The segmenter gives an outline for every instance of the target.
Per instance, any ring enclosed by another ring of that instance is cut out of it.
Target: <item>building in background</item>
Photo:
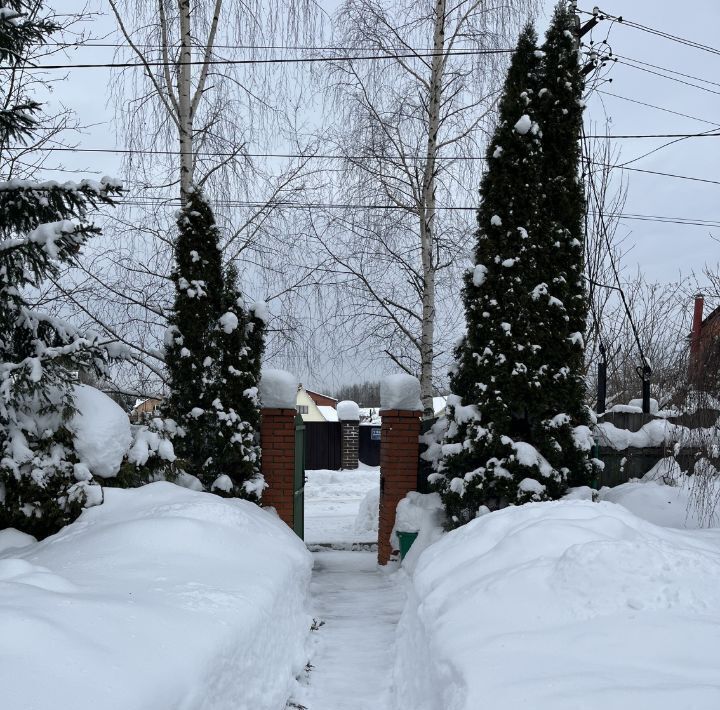
[[[297,397],[296,400],[297,410],[301,415],[304,422],[337,422],[337,400],[327,395],[324,395],[305,388],[301,383],[298,387]]]

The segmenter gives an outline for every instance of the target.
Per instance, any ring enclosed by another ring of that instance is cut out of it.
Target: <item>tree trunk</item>
[[[428,133],[422,191],[422,207],[420,217],[421,250],[423,273],[422,322],[420,357],[421,363],[420,382],[424,417],[430,418],[434,415],[432,381],[434,350],[436,264],[433,255],[433,230],[436,211],[435,188],[435,177],[440,119],[440,106],[443,82],[446,0],[437,0],[435,11],[435,20],[433,36],[433,53],[428,100]]]
[[[191,5],[190,0],[178,0],[178,5],[180,17],[180,39],[181,43],[180,62],[177,82],[178,104],[180,163],[180,182],[181,204],[185,205],[189,191],[192,187],[194,162],[193,157],[193,124],[191,92],[192,88],[191,76],[192,67]]]

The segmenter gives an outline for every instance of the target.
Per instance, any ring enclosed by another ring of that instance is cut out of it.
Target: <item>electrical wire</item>
[[[677,43],[720,56],[720,49],[661,30],[656,29],[631,20],[628,20],[622,16],[616,16],[599,9],[599,17],[610,19],[618,23]],[[594,16],[597,13],[581,10],[577,10],[583,14]]]
[[[720,123],[711,121],[706,119],[676,111],[670,109],[645,102],[632,98],[620,95],[603,90],[597,90],[598,94],[609,96],[621,100],[639,105],[645,107],[668,113],[700,122],[720,128]]]
[[[214,200],[215,203],[230,207],[249,208],[269,208],[331,210],[350,210],[405,211],[404,207],[391,204],[342,203],[327,203],[313,202],[303,203],[279,200],[271,203],[252,201],[228,200]],[[720,220],[705,220],[697,218],[692,218],[626,213],[603,213],[604,217],[622,220],[643,221],[720,229]],[[142,207],[151,207],[162,205],[169,207],[180,206],[179,196],[142,195],[138,197],[122,197],[115,200],[115,204]],[[451,206],[439,206],[435,209],[446,211],[473,212],[477,210],[477,206],[453,205]],[[595,217],[598,213],[591,210],[587,213]]]
[[[79,64],[50,64],[44,65],[26,64],[22,67],[27,70],[61,70],[107,68],[135,68],[158,67],[200,66],[209,65],[251,65],[274,64],[305,64],[329,62],[338,62],[376,60],[385,60],[440,57],[451,56],[477,56],[512,53],[516,50],[512,48],[498,48],[500,49],[451,51],[447,52],[413,52],[401,54],[386,54],[327,57],[300,57],[256,59],[232,59],[226,58],[169,62],[153,60],[132,62],[83,63]]]

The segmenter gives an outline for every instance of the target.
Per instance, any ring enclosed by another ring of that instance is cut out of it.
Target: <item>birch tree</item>
[[[303,345],[305,306],[302,290],[315,279],[286,235],[292,231],[292,216],[284,207],[302,193],[311,171],[312,143],[297,140],[303,95],[274,64],[246,64],[242,62],[277,58],[280,51],[268,46],[290,44],[315,36],[316,8],[311,0],[238,3],[234,0],[216,0],[201,3],[188,0],[108,0],[125,47],[118,51],[118,63],[133,65],[120,70],[111,87],[116,105],[121,143],[126,150],[123,173],[129,189],[122,208],[105,227],[109,235],[125,235],[122,241],[110,238],[58,285],[73,303],[75,314],[129,345],[135,354],[137,366],[119,373],[122,388],[150,396],[162,391],[166,379],[161,345],[173,299],[172,271],[175,208],[185,203],[191,185],[201,186],[213,207],[220,228],[224,262],[235,266],[248,301],[268,300],[272,318],[268,328],[268,355],[291,359]],[[279,151],[297,156],[285,160],[257,157]]]
[[[425,414],[432,413],[433,380],[439,381],[438,362],[449,362],[451,330],[458,334],[457,307],[443,305],[442,289],[457,290],[467,251],[465,242],[472,231],[472,213],[452,209],[460,205],[473,204],[483,150],[507,56],[505,49],[514,43],[514,34],[536,4],[531,0],[499,5],[485,0],[433,1],[345,0],[336,18],[336,42],[347,55],[370,53],[382,60],[342,59],[332,64],[326,76],[329,105],[338,112],[338,122],[327,130],[330,140],[342,157],[340,185],[332,196],[348,208],[338,213],[317,215],[311,233],[333,265],[335,276],[344,275],[343,302],[362,313],[369,341],[397,366],[419,377]],[[354,209],[356,204],[373,205],[374,209]]]

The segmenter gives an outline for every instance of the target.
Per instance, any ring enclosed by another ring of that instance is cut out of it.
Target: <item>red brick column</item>
[[[293,511],[295,448],[295,409],[265,409],[261,409],[261,424],[262,472],[268,485],[262,496],[262,505],[274,507],[282,520],[292,528],[294,521]]]
[[[410,491],[416,490],[419,457],[420,411],[402,410],[384,410],[380,412],[382,420],[380,465],[381,469],[378,541],[378,563],[384,566],[389,560],[392,553],[390,542],[390,537],[394,523],[397,503]]]

